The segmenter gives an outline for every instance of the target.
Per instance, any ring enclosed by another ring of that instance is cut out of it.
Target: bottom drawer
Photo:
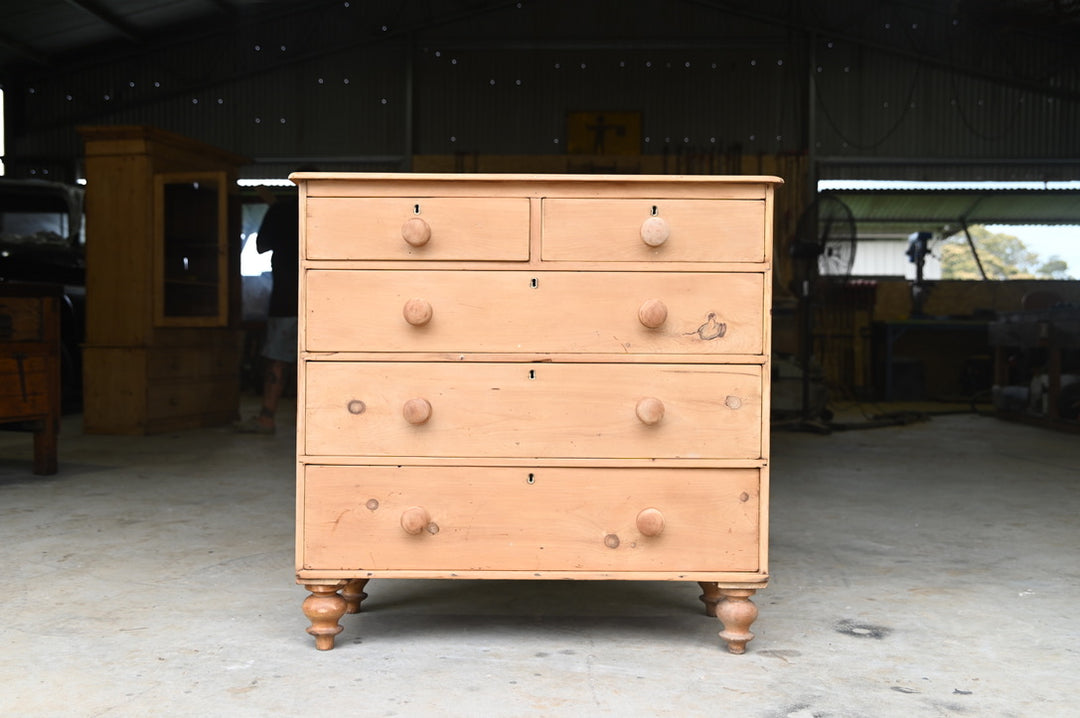
[[[304,471],[298,537],[302,570],[422,570],[445,571],[495,570],[540,571],[757,571],[759,564],[760,470],[756,469],[550,468],[370,466],[307,466]]]

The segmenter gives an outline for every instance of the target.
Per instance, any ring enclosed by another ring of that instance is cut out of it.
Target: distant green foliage
[[[1032,251],[1016,236],[999,233],[992,233],[981,225],[968,227],[988,279],[1068,279],[1068,264],[1055,254],[1044,261],[1037,253]],[[983,279],[964,235],[960,233],[944,241],[939,248],[943,279]]]

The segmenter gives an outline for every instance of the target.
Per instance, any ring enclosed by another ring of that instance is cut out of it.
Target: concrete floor
[[[299,605],[306,594],[293,580],[293,444],[290,426],[275,438],[236,435],[224,428],[136,438],[82,435],[79,416],[66,417],[60,444],[60,474],[45,478],[29,474],[30,436],[0,431],[0,555],[8,569],[0,631],[0,716],[256,716],[302,715],[419,716],[592,716],[727,715],[793,718],[852,716],[1078,716],[1075,682],[1080,672],[1080,522],[1080,440],[1074,436],[968,414],[941,417],[911,426],[819,435],[774,431],[771,586],[756,597],[761,610],[747,654],[733,657],[721,649],[718,621],[703,616],[696,583],[641,583],[372,581],[362,615],[346,616],[335,651],[315,652]]]

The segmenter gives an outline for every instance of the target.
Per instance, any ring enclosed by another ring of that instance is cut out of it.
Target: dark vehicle
[[[64,285],[61,332],[62,396],[65,410],[75,410],[81,406],[81,346],[84,336],[85,296],[85,240],[83,214],[83,191],[80,187],[54,182],[0,177],[0,281],[38,282]]]

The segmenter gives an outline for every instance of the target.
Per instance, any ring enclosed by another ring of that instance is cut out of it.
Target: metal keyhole
[[[420,213],[420,205],[418,204],[414,204],[414,210],[413,208],[414,214],[419,215]]]

